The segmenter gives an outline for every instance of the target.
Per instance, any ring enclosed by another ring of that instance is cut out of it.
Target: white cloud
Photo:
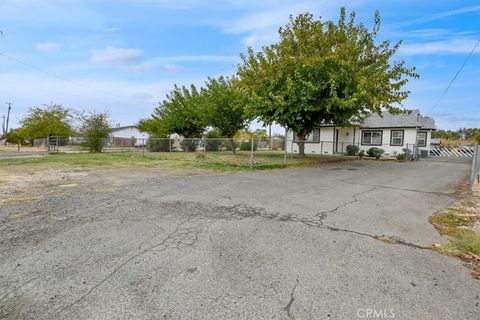
[[[121,48],[110,46],[108,46],[103,49],[93,49],[89,52],[91,53],[90,61],[97,64],[122,64],[137,63],[139,59],[143,56],[143,51],[139,49],[133,48]]]
[[[52,42],[45,42],[43,43],[37,43],[36,46],[36,50],[45,53],[52,53],[57,51],[60,49],[60,45],[58,43]]]
[[[439,54],[449,54],[470,53],[477,41],[473,39],[465,38],[459,38],[453,39],[428,42],[416,43],[404,43],[400,48],[399,53],[403,55],[416,55]],[[478,54],[479,50],[476,51]]]

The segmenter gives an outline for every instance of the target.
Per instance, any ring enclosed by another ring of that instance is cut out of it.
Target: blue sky
[[[308,11],[316,16],[336,20],[341,6],[356,11],[358,19],[368,26],[372,24],[374,11],[379,10],[382,16],[381,39],[404,40],[397,57],[416,67],[421,79],[410,81],[408,88],[413,92],[403,106],[418,109],[433,116],[439,128],[480,127],[480,45],[476,50],[450,89],[433,111],[432,107],[480,37],[480,6],[478,1],[344,1],[300,0],[296,1],[212,0],[197,1],[191,0],[0,0],[0,28],[3,32],[0,44],[0,93],[0,115],[6,111],[6,102],[13,102],[12,125],[16,125],[30,107],[53,103],[59,103],[78,110],[109,111],[114,124],[129,125],[150,115],[154,107],[174,85],[202,84],[207,76],[230,75],[234,73],[241,53],[250,45],[256,49],[276,41],[278,27],[286,23],[289,15]]]

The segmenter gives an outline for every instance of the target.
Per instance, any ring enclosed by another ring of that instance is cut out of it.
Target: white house
[[[360,125],[351,127],[340,127],[333,125],[322,125],[315,129],[306,137],[305,146],[305,154],[326,154],[345,153],[347,145],[355,145],[359,146],[360,150],[367,150],[372,147],[377,147],[384,150],[386,156],[395,156],[400,153],[406,148],[413,149],[414,144],[421,150],[430,150],[431,133],[435,128],[435,124],[432,118],[421,115],[419,110],[414,110],[409,114],[393,115],[385,111],[381,116],[377,115],[373,115],[365,119]],[[296,142],[297,138],[293,131],[289,130],[287,133],[287,147],[289,152],[298,153],[298,145]]]
[[[141,146],[146,143],[149,138],[149,134],[145,132],[140,131],[137,126],[125,126],[121,127],[117,127],[112,130],[110,136],[110,143],[114,145],[123,146]]]

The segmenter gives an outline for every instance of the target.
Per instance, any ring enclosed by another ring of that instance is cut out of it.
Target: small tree
[[[232,138],[237,132],[247,126],[248,121],[245,109],[247,99],[245,94],[236,84],[235,79],[225,78],[221,75],[218,79],[212,78],[208,78],[206,85],[201,91],[203,98],[203,110],[206,123],[218,131],[221,136]],[[235,153],[234,140],[231,141],[231,149],[234,155]]]
[[[6,140],[8,143],[17,144],[17,149],[20,150],[20,146],[23,145],[25,140],[23,132],[19,129],[13,129],[8,132],[6,136]]]
[[[111,131],[111,127],[109,123],[109,117],[107,113],[95,113],[95,112],[88,115],[82,117],[82,123],[80,131],[84,138],[87,146],[90,152],[101,152],[103,145],[102,141],[108,138]]]
[[[137,127],[138,127],[140,131],[149,133],[151,137],[158,138],[164,138],[169,137],[169,135],[166,128],[165,127],[164,123],[153,118],[150,118],[146,119],[142,119],[137,123]]]
[[[207,126],[204,115],[202,111],[203,103],[203,97],[193,84],[190,89],[184,86],[180,88],[175,85],[174,89],[167,97],[154,111],[152,115],[152,120],[146,122],[145,126],[154,132],[160,132],[169,134],[176,133],[186,138],[199,138],[205,130]]]
[[[21,126],[20,131],[22,136],[26,139],[32,140],[35,138],[43,138],[51,136],[69,137],[74,131],[72,127],[73,118],[72,111],[58,104],[54,104],[45,108],[41,108],[37,107],[29,109],[27,116],[20,121]]]

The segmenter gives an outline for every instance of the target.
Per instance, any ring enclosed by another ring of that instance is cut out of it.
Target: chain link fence
[[[383,150],[382,157],[396,157],[400,156],[402,160],[415,160],[422,158],[435,156],[435,149],[429,148],[421,148],[414,144],[409,144],[394,147],[389,144],[384,144],[372,146],[366,146],[357,141],[349,143],[345,142],[321,141],[313,143],[309,140],[304,141],[305,159],[299,156],[301,142],[297,140],[286,140],[282,137],[272,137],[272,139],[265,139],[256,137],[234,138],[151,138],[147,139],[135,138],[123,138],[112,137],[100,140],[102,152],[113,153],[130,153],[152,158],[188,161],[201,161],[213,163],[255,167],[256,166],[282,166],[297,162],[316,161],[333,157],[356,156],[361,152],[365,157],[370,156],[376,157],[368,150],[377,148]],[[50,152],[75,153],[90,152],[84,137],[65,137],[53,136],[48,138],[34,139],[32,146]],[[478,150],[471,165],[478,177]]]
[[[328,159],[332,155],[310,154],[303,158],[285,147],[293,141],[287,141],[282,137],[275,136],[269,139],[255,137],[235,138],[151,138],[147,139],[135,138],[120,138],[112,137],[105,139],[101,139],[102,152],[109,153],[129,153],[133,155],[158,159],[203,162],[214,164],[244,167],[281,167],[290,164],[310,162],[314,163]],[[83,153],[89,152],[85,139],[81,137],[63,137],[53,136],[48,138],[34,139],[33,146],[49,152],[72,153]]]

